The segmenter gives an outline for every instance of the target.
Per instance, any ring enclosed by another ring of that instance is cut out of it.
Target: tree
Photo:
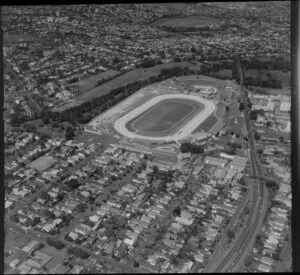
[[[272,187],[276,187],[279,185],[275,182],[277,181],[271,180],[267,180],[266,182],[266,186],[272,188]]]
[[[42,193],[41,191],[40,197],[46,201],[47,201],[51,198],[49,194],[47,193],[49,192],[44,191]]]
[[[66,182],[65,183],[67,187],[70,191],[74,190],[75,188],[79,186],[79,184],[77,180],[73,178],[68,181]]]
[[[89,258],[89,254],[83,250],[77,247],[71,247],[69,248],[68,249],[68,253],[77,257],[82,258],[80,259],[85,259]]]
[[[248,256],[247,256],[245,260],[245,266],[247,267],[251,265],[253,261],[252,257]]]
[[[243,211],[245,215],[250,213],[250,211],[249,206],[245,206],[245,207]]]
[[[86,204],[81,203],[81,205],[80,203],[77,207],[79,213],[81,213],[85,212],[86,208],[87,208]]]
[[[204,148],[200,145],[197,145],[189,143],[182,143],[180,147],[181,152],[184,153],[189,153],[187,152],[196,153],[202,153],[204,152]]]
[[[230,239],[234,238],[235,235],[233,231],[232,230],[228,230],[227,233],[228,238]]]
[[[39,137],[41,141],[47,141],[51,136],[45,133],[41,133]]]
[[[226,112],[229,112],[230,109],[228,105],[226,105]]]
[[[244,103],[242,102],[240,103],[239,104],[239,110],[242,111],[244,110]]]
[[[159,166],[155,165],[151,168],[153,169],[153,174],[157,174],[158,172],[158,167]]]
[[[260,154],[264,153],[263,152],[263,150],[264,149],[261,148],[257,149],[257,153]]]
[[[10,216],[10,218],[13,222],[18,223],[19,221],[19,217],[17,213],[14,213],[14,214]]]
[[[260,140],[261,138],[260,134],[256,132],[254,133],[254,137],[256,140]]]
[[[173,214],[176,216],[180,216],[181,214],[181,209],[178,205],[173,211]]]
[[[134,260],[133,266],[136,268],[137,268],[141,265],[140,264],[138,261]]]
[[[46,241],[48,245],[54,247],[59,250],[63,249],[65,247],[64,243],[59,240],[60,239],[51,238],[47,238]]]
[[[45,209],[41,212],[43,212],[43,215],[47,216],[45,217],[49,219],[49,218],[54,219],[55,218],[55,214],[54,216],[53,212],[49,211],[51,210]]]

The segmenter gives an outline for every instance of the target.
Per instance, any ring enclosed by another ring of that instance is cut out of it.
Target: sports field
[[[114,127],[118,132],[127,137],[134,139],[139,139],[157,141],[162,141],[179,140],[191,134],[193,130],[207,118],[215,109],[214,103],[194,95],[174,94],[167,94],[165,95],[160,95],[153,98],[122,116],[117,119],[114,123]]]
[[[159,102],[155,105],[147,110],[143,113],[127,123],[126,127],[131,131],[140,134],[147,136],[162,136],[173,133],[181,126],[190,118],[196,113],[200,112],[204,107],[202,103],[186,99],[170,99]]]
[[[56,162],[58,161],[53,158],[54,157],[48,156],[47,155],[39,158],[29,164],[30,168],[38,170],[40,172],[41,172],[47,169],[51,166]]]

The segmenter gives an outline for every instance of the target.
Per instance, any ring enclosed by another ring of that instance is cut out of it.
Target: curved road
[[[204,99],[197,96],[192,95],[174,94],[167,94],[158,96],[150,100],[131,111],[126,114],[115,121],[114,127],[118,132],[127,137],[134,139],[134,138],[150,140],[157,140],[176,141],[186,137],[190,135],[195,128],[207,118],[210,114],[214,112],[215,106],[213,102]],[[126,128],[126,123],[139,115],[153,106],[159,102],[163,100],[170,99],[175,99],[173,98],[191,99],[199,102],[205,105],[204,109],[196,115],[179,130],[174,134],[165,136],[157,137],[149,136],[145,136],[134,133],[130,131]]]

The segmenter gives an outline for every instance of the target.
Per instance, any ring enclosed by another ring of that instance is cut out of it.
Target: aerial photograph
[[[56,5],[9,5],[0,7],[3,38],[4,132],[4,274],[91,274],[114,273],[173,273],[292,272],[291,211],[292,207],[291,176],[291,1],[247,1],[243,2],[199,2]]]

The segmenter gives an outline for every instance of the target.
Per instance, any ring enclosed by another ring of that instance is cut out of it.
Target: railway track
[[[249,115],[249,109],[248,105],[246,92],[243,86],[243,77],[242,70],[238,59],[238,66],[240,77],[240,83],[243,101],[245,109],[244,108],[245,119],[248,135],[248,139],[250,151],[250,157],[252,170],[252,174],[255,178],[256,184],[254,191],[252,206],[250,210],[249,216],[246,224],[245,229],[239,237],[234,246],[231,250],[222,261],[220,265],[213,271],[217,273],[222,272],[231,272],[233,268],[237,267],[240,262],[247,252],[248,249],[252,242],[255,235],[256,235],[264,216],[263,212],[265,201],[266,192],[264,184],[261,180],[261,169],[257,161],[254,143],[254,139]]]

